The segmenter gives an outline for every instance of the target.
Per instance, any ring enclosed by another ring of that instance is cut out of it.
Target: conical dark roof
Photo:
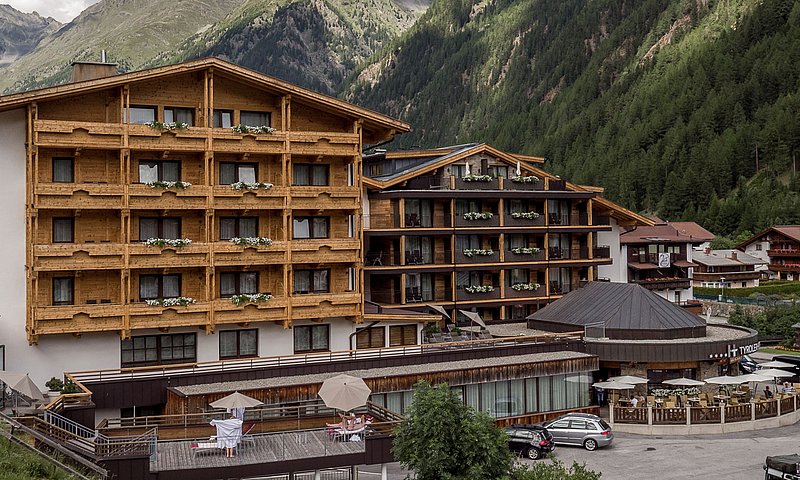
[[[587,286],[571,292],[528,317],[528,326],[532,328],[555,331],[562,331],[566,329],[579,330],[588,325],[604,324],[606,337],[621,339],[661,339],[705,336],[706,321],[656,294],[636,284],[604,282],[590,282]]]

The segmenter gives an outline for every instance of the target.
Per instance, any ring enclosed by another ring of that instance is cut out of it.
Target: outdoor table
[[[693,406],[695,406],[699,405],[700,399],[699,397],[691,397],[687,398],[688,402]]]
[[[721,402],[727,402],[730,398],[730,396],[726,395],[715,395],[714,398],[715,399]]]
[[[620,398],[618,401],[619,406],[628,407],[632,406],[632,403],[630,399],[626,399]]]

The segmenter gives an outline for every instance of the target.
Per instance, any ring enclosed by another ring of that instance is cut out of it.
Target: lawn
[[[57,466],[51,463],[25,448],[11,442],[4,437],[0,437],[0,480],[16,480],[25,479],[48,480],[69,480],[77,478]]]
[[[787,350],[778,349],[766,347],[759,348],[759,352],[761,352],[776,355],[789,355],[800,356],[800,352]]]

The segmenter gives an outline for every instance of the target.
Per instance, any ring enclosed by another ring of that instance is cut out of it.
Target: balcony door
[[[406,274],[406,303],[417,303],[427,301],[433,301],[433,274]]]
[[[432,214],[433,208],[431,200],[419,199],[405,199],[405,218],[407,227],[420,227],[427,228],[432,227]]]

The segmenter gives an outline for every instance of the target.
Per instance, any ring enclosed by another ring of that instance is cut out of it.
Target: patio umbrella
[[[758,364],[758,369],[765,368],[775,368],[779,369],[783,368],[792,367],[795,365],[789,363],[776,360],[771,361]]]
[[[42,401],[45,399],[44,396],[27,374],[23,374],[3,371],[5,372],[0,372],[0,380],[7,385],[10,389],[27,398],[34,401],[38,400]]]
[[[340,374],[324,381],[318,393],[323,400],[326,406],[340,410],[349,411],[355,408],[366,404],[371,391],[367,386],[363,379],[345,374]]]
[[[240,393],[237,391],[218,400],[210,403],[209,405],[214,408],[223,408],[231,410],[234,409],[240,409],[262,405],[263,405],[263,402],[248,396]]]
[[[483,327],[486,328],[487,326],[478,313],[469,311],[461,310],[458,311],[468,318],[473,322],[478,324],[478,325]]]
[[[756,374],[769,377],[770,379],[774,379],[794,376],[794,373],[778,369],[772,368],[768,368],[766,369],[758,370]]]
[[[645,378],[634,376],[625,375],[623,376],[618,376],[610,378],[609,381],[617,381],[623,383],[632,384],[636,385],[637,384],[642,384],[647,383],[650,381]]]
[[[727,385],[737,385],[742,384],[747,382],[747,380],[741,378],[744,376],[735,376],[723,375],[725,376],[712,377],[705,379],[705,382],[710,384]]]
[[[759,373],[752,373],[748,374],[740,375],[739,378],[744,379],[748,382],[762,382],[769,381],[773,379],[773,377],[762,375]]]
[[[703,385],[707,382],[687,378],[685,377],[675,379],[667,380],[661,383],[677,386],[698,386]]]
[[[440,314],[448,320],[452,320],[450,316],[444,308],[443,306],[434,304],[427,304],[425,305]]]
[[[626,390],[633,389],[634,385],[632,384],[621,382],[613,379],[608,381],[602,382],[595,382],[592,386],[596,388],[600,388],[610,390]]]

